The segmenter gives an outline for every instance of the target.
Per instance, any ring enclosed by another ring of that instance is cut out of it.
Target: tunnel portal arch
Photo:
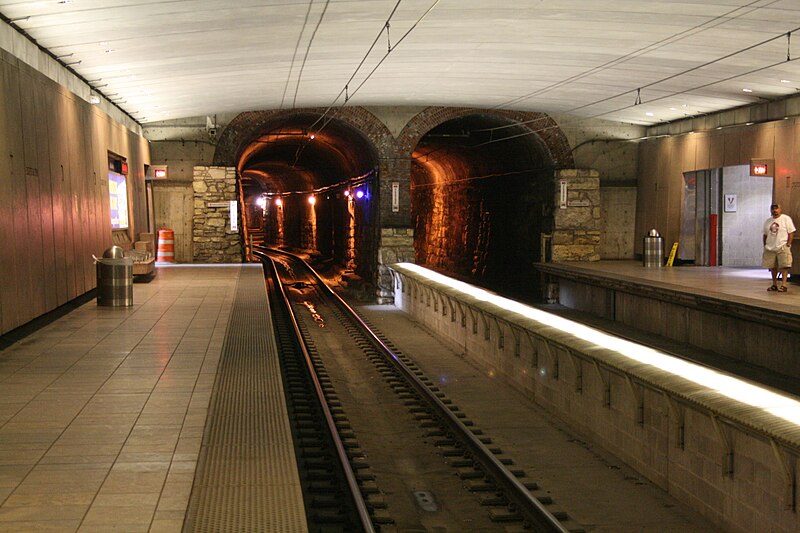
[[[379,221],[379,169],[387,146],[394,145],[384,140],[393,140],[385,127],[371,113],[356,108],[325,115],[322,109],[240,113],[223,131],[214,156],[215,165],[236,167],[239,182],[246,244],[269,244],[310,250],[369,281],[375,278]]]
[[[502,291],[536,298],[540,292],[532,264],[541,260],[541,235],[553,230],[554,170],[574,165],[566,137],[551,117],[538,113],[524,113],[471,109],[446,109],[420,115],[406,127],[399,141],[400,147],[410,150],[411,217],[414,237],[414,256],[417,263]]]

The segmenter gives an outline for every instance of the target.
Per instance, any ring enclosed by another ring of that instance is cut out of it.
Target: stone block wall
[[[230,230],[230,213],[227,205],[230,201],[238,200],[235,168],[231,167],[198,166],[194,168],[193,179],[194,202],[193,225],[193,261],[204,263],[241,263],[243,251],[240,232]],[[226,207],[214,207],[213,203],[224,203]],[[239,221],[238,227],[241,227],[241,214],[238,213]]]
[[[577,261],[600,261],[601,209],[599,172],[595,170],[571,169],[563,169],[555,172],[554,227],[552,237],[552,262]],[[566,181],[567,193],[566,207],[561,206],[561,181]]]
[[[391,303],[394,296],[393,281],[391,272],[387,266],[401,262],[414,262],[414,233],[412,229],[406,228],[382,228],[378,250],[378,281],[377,296],[379,303]]]

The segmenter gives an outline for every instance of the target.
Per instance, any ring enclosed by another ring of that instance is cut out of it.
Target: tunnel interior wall
[[[540,234],[551,229],[552,172],[543,171],[511,177],[494,178],[473,182],[437,185],[415,188],[412,195],[415,217],[414,231],[417,262],[464,277],[475,279],[490,285],[511,284],[518,288],[534,283],[531,264],[540,260]]]
[[[149,145],[142,136],[112,119],[105,113],[5,51],[0,51],[0,201],[0,332],[5,333],[95,288],[96,273],[92,255],[99,255],[112,244],[109,186],[109,151],[126,161],[130,170],[127,177],[129,229],[118,233],[118,241],[123,244],[136,240],[139,233],[148,231],[145,196],[144,165],[150,163]]]

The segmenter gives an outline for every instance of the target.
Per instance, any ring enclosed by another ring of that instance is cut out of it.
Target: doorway
[[[769,209],[773,196],[773,177],[751,176],[749,164],[684,173],[684,198],[678,259],[703,266],[726,266],[757,267],[761,260],[762,224],[769,215]]]

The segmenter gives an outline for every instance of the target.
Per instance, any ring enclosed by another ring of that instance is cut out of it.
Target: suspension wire
[[[495,139],[469,146],[463,144],[461,148],[476,148],[499,142],[506,141],[563,127],[576,125],[589,120],[629,109],[637,104],[620,107],[585,117],[565,121],[560,124],[554,124],[534,129],[517,134]],[[652,99],[651,103],[709,87],[721,83],[782,65],[788,62],[799,61],[800,57],[780,61],[742,73],[737,74],[694,87],[674,92]],[[518,122],[507,127],[512,127],[530,124],[538,121],[552,119],[548,117],[540,117],[523,122]],[[428,156],[436,151],[448,149],[452,147],[443,147],[427,153],[423,156],[414,157],[414,159],[427,161],[431,160]],[[493,133],[494,127],[481,130],[472,130],[473,132],[486,131]],[[622,142],[630,139],[618,139]]]
[[[357,86],[350,95],[350,99],[360,90],[377,70],[389,56],[391,52],[395,50],[400,44],[422,21],[442,0],[435,0],[433,3],[418,19],[397,41],[391,51],[387,52],[378,62],[365,78]],[[336,116],[343,106],[334,109],[333,114],[325,121],[318,131],[321,131]]]
[[[333,107],[353,80],[367,59],[378,42],[386,27],[396,12],[402,0],[398,0],[388,17],[386,23],[381,28],[369,48],[349,79],[345,84],[344,88],[339,92],[323,113],[311,126],[309,130],[313,129]]]
[[[673,44],[688,37],[734,20],[759,9],[763,9],[779,1],[773,0],[766,5],[758,6],[745,12],[732,17],[727,17],[739,10],[745,9],[764,0],[755,0],[750,3],[736,8],[693,27],[650,44],[582,72],[529,93],[512,99],[501,104],[496,105],[492,109],[504,108],[555,89],[618,65],[640,56],[659,49],[669,44]]]
[[[295,48],[290,66],[290,69],[286,81],[281,102],[280,109],[283,109],[284,104],[288,87],[294,67],[301,40],[309,19],[310,14],[314,1],[315,0],[311,0],[308,5],[308,7],[303,24],[296,43]]]
[[[293,110],[296,106],[297,95],[298,93],[304,69],[311,47],[317,32],[322,22],[331,0],[326,0],[326,1],[321,14],[307,46],[305,55],[303,59],[298,77],[294,96],[292,106]]]
[[[638,88],[639,90],[652,87],[725,60],[735,56],[749,51],[784,37],[786,33],[781,33],[780,35],[772,37],[738,50],[688,69],[649,83]],[[613,95],[564,111],[564,113],[572,113],[576,111],[622,97],[634,91],[634,89]],[[476,132],[494,130],[499,130],[527,124],[526,120],[512,124],[477,130],[472,130]],[[746,75],[750,72],[739,74],[727,79],[731,79]],[[800,26],[789,31],[791,33],[800,30]],[[673,94],[683,94],[689,91],[680,91]],[[663,99],[663,96],[650,102]],[[711,82],[712,85],[719,82]]]
[[[378,62],[374,67],[354,90],[349,93],[347,100],[339,107],[334,110],[334,106],[341,96],[343,92],[347,92],[350,82],[353,81],[359,70],[380,38],[384,30],[388,31],[389,23],[399,6],[401,0],[398,1],[388,18],[385,25],[381,29],[367,52],[346,84],[333,101],[308,129],[310,133],[320,121],[324,120],[323,124],[314,132],[319,133],[331,122],[336,115],[372,76],[388,57],[400,44],[442,0],[436,0],[398,40],[395,44]],[[299,158],[308,142],[302,144],[297,152],[292,166],[296,165]],[[328,115],[333,108],[333,112],[329,117]]]

